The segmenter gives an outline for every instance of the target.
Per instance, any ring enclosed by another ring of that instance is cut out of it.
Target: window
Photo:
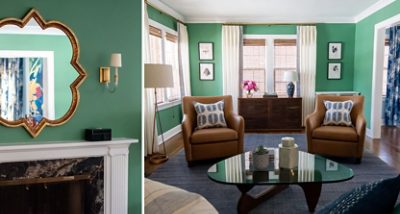
[[[382,93],[383,96],[386,96],[387,84],[387,79],[388,67],[389,47],[389,43],[387,39],[385,41],[384,57],[384,61],[383,76]]]
[[[287,82],[283,80],[284,72],[289,71],[297,70],[297,58],[296,35],[276,35],[272,36],[268,35],[245,35],[245,38],[243,42],[243,59],[242,80],[252,80],[256,81],[259,91],[256,93],[260,95],[266,92],[270,93],[274,92],[279,96],[287,96],[286,88]]]
[[[178,41],[177,32],[176,32],[153,21],[150,21],[149,34],[150,55],[150,59],[151,63],[169,64],[172,66],[173,74],[174,88],[157,89],[157,99],[159,106],[170,102],[180,100],[181,96],[180,75],[179,71],[178,50]]]
[[[275,91],[278,96],[287,96],[287,83],[289,82],[283,80],[284,72],[287,71],[291,71],[296,70],[297,58],[297,52],[296,41],[295,39],[287,40],[280,39],[276,39],[274,42],[274,69]]]
[[[178,54],[178,39],[176,35],[171,34],[167,33],[166,35],[165,52],[165,63],[168,64],[172,65],[173,73],[174,88],[168,89],[167,92],[167,97],[168,101],[172,101],[180,99],[181,95],[180,84],[179,65]]]
[[[261,39],[245,39],[243,47],[243,69],[242,74],[243,72],[242,80],[254,80],[258,87],[260,92],[265,92],[265,40]],[[243,96],[245,96],[245,91],[243,91]]]

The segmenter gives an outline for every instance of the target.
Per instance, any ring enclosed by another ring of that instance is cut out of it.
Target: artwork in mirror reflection
[[[31,117],[33,123],[38,123],[43,117],[54,118],[54,105],[48,105],[54,102],[54,97],[49,95],[49,91],[55,90],[49,86],[49,81],[45,82],[43,75],[47,75],[46,80],[53,79],[48,77],[49,73],[52,73],[53,68],[49,68],[49,64],[53,64],[53,54],[50,52],[48,53],[49,57],[34,57],[24,56],[28,52],[20,51],[14,52],[0,51],[0,96],[2,105],[0,106],[1,110],[1,117],[10,121],[14,121],[24,117],[26,118]],[[6,55],[19,55],[19,57],[3,57]],[[39,56],[41,52],[36,54]],[[46,91],[42,90],[46,87]]]
[[[70,87],[71,83],[78,77],[78,74],[71,64],[72,48],[70,41],[63,31],[55,28],[48,28],[43,31],[35,20],[31,19],[23,29],[15,25],[6,25],[0,28],[0,96],[1,102],[0,109],[2,118],[9,121],[16,121],[23,118],[27,118],[30,126],[34,126],[39,123],[44,118],[51,120],[55,120],[60,118],[67,113],[72,101],[72,95]]]

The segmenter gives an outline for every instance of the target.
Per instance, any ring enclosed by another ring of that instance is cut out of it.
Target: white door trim
[[[372,100],[371,101],[371,131],[369,137],[375,139],[379,139],[381,136],[381,128],[382,96],[382,74],[384,62],[384,46],[385,32],[386,28],[394,25],[400,22],[400,14],[383,21],[379,23],[375,24],[374,39],[373,65],[372,87],[371,96]]]

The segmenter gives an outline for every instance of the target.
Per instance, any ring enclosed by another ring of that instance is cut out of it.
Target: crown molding
[[[332,17],[330,18],[318,17],[303,19],[293,19],[293,17],[274,17],[273,19],[265,17],[243,18],[238,17],[232,18],[225,18],[213,19],[211,20],[207,18],[194,17],[188,18],[186,16],[185,23],[223,23],[221,24],[228,23],[232,23],[255,24],[295,24],[322,23],[354,23],[354,20],[352,18],[344,17]]]
[[[178,20],[185,22],[185,17],[183,16],[179,13],[166,4],[162,2],[159,0],[147,0],[148,3],[152,6],[156,7],[156,8],[161,10],[161,12],[164,12]]]
[[[304,19],[293,19],[293,17],[275,17],[272,19],[269,17],[264,17],[244,18],[236,17],[218,18],[212,19],[200,17],[186,17],[179,13],[168,5],[162,2],[162,0],[147,0],[148,3],[153,6],[172,16],[173,17],[186,23],[237,23],[260,24],[268,23],[279,24],[284,24],[291,23],[295,24],[314,23],[357,23],[376,12],[397,0],[381,0],[372,5],[357,15],[353,17],[332,17],[328,18],[324,17],[316,17]]]
[[[361,13],[354,17],[354,23],[357,23],[361,21],[367,17],[378,11],[383,8],[392,3],[396,1],[394,0],[381,0],[377,2],[369,7],[365,10],[361,12]]]

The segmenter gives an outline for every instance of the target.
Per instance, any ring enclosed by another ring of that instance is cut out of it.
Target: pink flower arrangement
[[[255,81],[251,80],[244,80],[243,83],[243,89],[247,91],[247,94],[251,94],[257,91],[258,89]]]

